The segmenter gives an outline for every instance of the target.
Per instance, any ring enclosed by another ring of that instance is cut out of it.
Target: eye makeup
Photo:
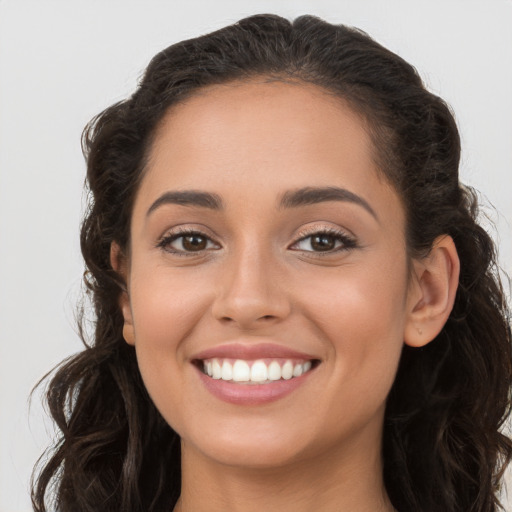
[[[298,233],[299,238],[290,245],[288,249],[300,252],[313,253],[317,256],[323,256],[330,255],[356,248],[357,243],[354,237],[341,230],[333,228],[328,228],[314,227]],[[197,229],[189,228],[180,228],[175,231],[168,233],[157,242],[156,246],[164,251],[173,255],[182,256],[195,256],[203,253],[207,251],[218,250],[222,247],[209,236]]]

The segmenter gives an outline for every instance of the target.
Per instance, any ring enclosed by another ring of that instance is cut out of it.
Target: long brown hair
[[[127,510],[145,512],[171,510],[180,493],[180,439],[155,408],[142,383],[133,348],[122,337],[123,319],[117,302],[124,284],[111,267],[109,255],[112,242],[128,248],[131,211],[155,128],[169,108],[206,86],[257,76],[315,84],[344,99],[364,118],[374,144],[379,167],[401,196],[406,208],[408,249],[412,257],[427,254],[438,236],[446,233],[454,239],[462,266],[455,306],[442,332],[428,345],[419,349],[404,347],[396,379],[388,399],[383,438],[384,479],[392,504],[403,512],[497,512],[500,479],[512,453],[512,442],[499,431],[509,413],[512,370],[510,319],[498,273],[494,246],[488,234],[477,224],[477,201],[473,192],[458,182],[460,143],[455,121],[446,103],[426,90],[413,67],[360,31],[341,25],[333,25],[308,15],[289,21],[274,15],[252,16],[222,30],[171,46],[153,57],[136,92],[128,99],[111,106],[94,119],[84,131],[83,146],[87,161],[88,208],[81,229],[81,247],[86,266],[85,283],[96,314],[94,340],[80,353],[64,362],[55,372],[48,386],[47,401],[61,436],[33,478],[33,504],[35,512],[46,512],[49,500],[60,512],[111,511]]]

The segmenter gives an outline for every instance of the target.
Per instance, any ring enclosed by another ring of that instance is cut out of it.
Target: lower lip
[[[288,395],[305,383],[309,376],[314,370],[310,370],[299,377],[295,377],[288,380],[280,380],[265,384],[238,384],[231,381],[225,381],[221,379],[213,379],[197,369],[200,378],[208,391],[218,398],[226,402],[241,405],[255,405],[268,403],[276,401]]]

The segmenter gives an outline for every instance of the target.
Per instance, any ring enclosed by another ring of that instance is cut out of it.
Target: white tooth
[[[204,369],[206,374],[211,377],[212,375],[212,362],[209,360],[204,363]]]
[[[222,370],[218,360],[216,359],[215,358],[212,362],[212,377],[215,379],[220,379],[222,374]]]
[[[268,372],[266,364],[262,361],[255,361],[251,368],[251,381],[256,382],[265,382],[268,378]]]
[[[222,366],[221,375],[221,379],[227,381],[228,381],[232,380],[233,374],[233,370],[232,365],[228,361],[224,361]]]
[[[233,366],[233,381],[238,382],[246,382],[250,380],[250,376],[251,372],[250,368],[247,362],[242,360],[236,360]]]
[[[294,377],[298,377],[302,375],[303,371],[303,366],[300,364],[296,364],[293,370],[293,375]]]
[[[280,380],[281,378],[281,368],[278,362],[274,361],[272,361],[269,366],[268,369],[268,379],[272,381]]]
[[[310,370],[312,365],[311,361],[307,361],[303,366],[303,373],[305,373]]]
[[[292,378],[293,374],[293,365],[291,361],[286,361],[286,362],[283,366],[281,371],[283,379],[288,380]]]

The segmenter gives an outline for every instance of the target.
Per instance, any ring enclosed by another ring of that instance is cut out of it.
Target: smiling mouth
[[[195,365],[206,375],[215,380],[220,380],[238,384],[252,385],[257,384],[269,384],[279,381],[287,381],[301,376],[309,372],[317,366],[321,362],[316,359],[308,360],[286,359],[263,359],[251,360],[219,358],[212,358],[210,359],[198,360],[194,361]]]

